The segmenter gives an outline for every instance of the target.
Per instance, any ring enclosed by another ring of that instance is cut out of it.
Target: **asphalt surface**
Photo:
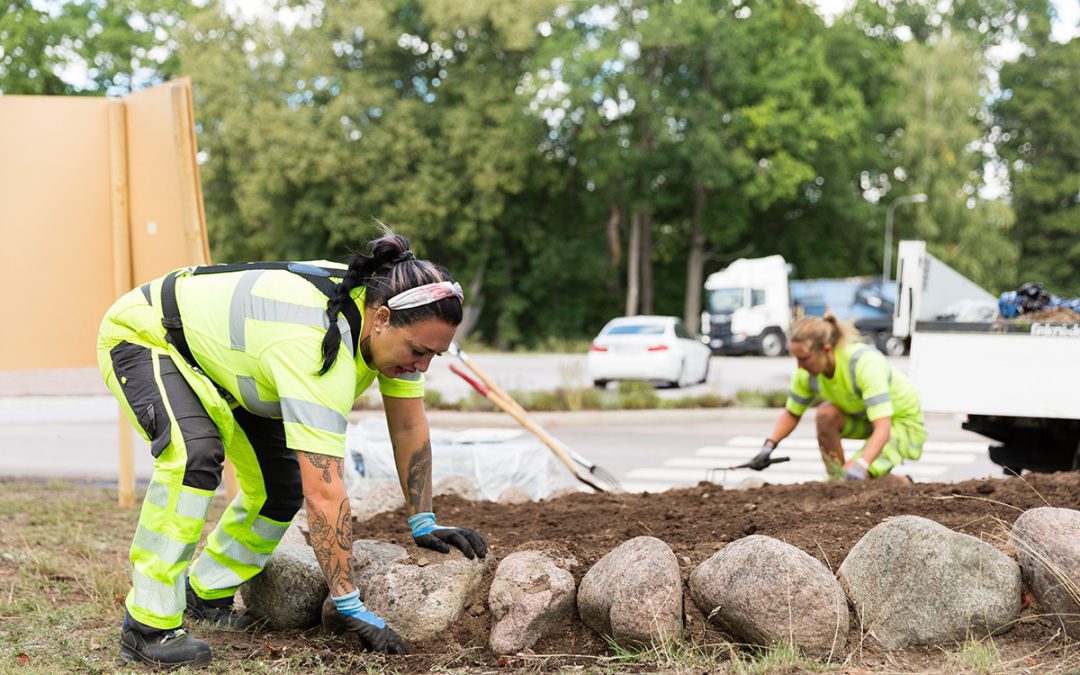
[[[563,443],[614,474],[631,489],[658,489],[705,480],[711,468],[740,463],[752,456],[780,413],[776,410],[731,408],[703,410],[656,410],[537,414],[534,418]],[[117,473],[117,445],[121,429],[119,408],[101,382],[95,368],[60,371],[27,371],[0,373],[0,477],[60,478],[115,483]],[[960,429],[960,419],[950,415],[929,415],[927,421],[931,443],[912,475],[919,480],[952,481],[1001,473],[986,457],[986,439]],[[586,386],[583,355],[476,354],[469,357],[502,387],[512,391],[551,389],[561,386]],[[784,390],[793,365],[790,358],[714,357],[708,383],[687,388],[659,390],[660,396],[686,396],[712,392],[730,396],[740,389]],[[790,464],[774,466],[760,475],[775,483],[818,479],[821,473],[810,415],[782,449],[792,456]],[[432,428],[451,431],[518,427],[509,416],[497,413],[430,412]],[[427,386],[450,399],[467,394],[468,386],[449,371],[449,356],[434,360]],[[142,483],[149,479],[153,464],[147,446],[136,436],[136,476]],[[718,480],[733,485],[750,474],[745,471],[724,473]],[[379,412],[353,412],[351,422],[382,418]],[[893,360],[906,369],[907,359]]]

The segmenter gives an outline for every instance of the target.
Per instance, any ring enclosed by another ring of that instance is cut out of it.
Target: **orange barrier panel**
[[[0,370],[77,367],[95,365],[96,330],[103,314],[115,298],[111,207],[108,103],[107,99],[1,96],[0,101],[0,234],[0,279],[5,330],[0,331]]]
[[[81,97],[0,96],[0,289],[0,311],[5,329],[0,331],[0,370],[52,369],[96,366],[96,334],[103,314],[116,298],[133,287],[179,267],[210,263],[210,257],[198,170],[191,79],[183,78],[115,100]],[[120,505],[134,505],[134,478],[130,424],[120,415]],[[230,497],[237,493],[235,474],[229,469],[225,480]]]
[[[184,78],[113,101],[102,98],[0,96],[0,283],[5,290],[2,309],[6,330],[0,332],[0,371],[96,366],[95,341],[100,319],[113,300],[131,287],[182,266],[210,262],[198,173],[190,80]]]

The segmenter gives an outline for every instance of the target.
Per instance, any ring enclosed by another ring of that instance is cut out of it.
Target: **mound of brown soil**
[[[517,550],[540,550],[572,563],[570,569],[578,582],[594,563],[625,540],[642,535],[656,536],[669,544],[678,557],[685,582],[696,567],[727,543],[750,534],[764,534],[794,545],[836,570],[854,544],[872,527],[891,516],[918,515],[982,539],[1007,552],[1007,530],[1023,510],[1043,506],[1080,509],[1080,471],[1002,479],[982,479],[953,484],[811,483],[737,491],[710,484],[656,494],[577,494],[549,501],[512,505],[467,501],[455,496],[436,497],[434,507],[441,524],[474,527],[484,536],[496,561]],[[603,672],[685,670],[688,664],[651,661],[614,662],[609,646],[575,617],[560,632],[537,643],[530,654],[502,658],[487,649],[492,617],[486,606],[491,573],[467,610],[446,636],[413,646],[410,656],[366,655],[360,662],[364,668],[387,672],[538,672],[576,670]],[[1080,648],[1058,635],[1055,623],[1038,613],[1025,594],[1022,618],[1011,631],[993,638],[996,660],[984,672],[1079,672]],[[355,644],[345,638],[331,638],[317,628],[306,631],[266,631],[254,635],[214,631],[215,659],[279,659],[328,639],[332,651],[318,650],[317,669],[355,671]],[[946,645],[888,651],[863,635],[853,613],[848,649],[839,672],[941,672],[967,669],[957,656],[960,646]],[[402,509],[354,525],[354,537],[398,544],[408,551],[413,561],[436,559],[440,554],[413,545]],[[731,638],[710,627],[685,593],[686,629],[690,644],[724,646]],[[698,671],[724,667],[723,663],[697,664]],[[725,648],[720,647],[721,661],[727,658]]]
[[[953,484],[918,484],[903,486],[875,482],[857,483],[837,482],[766,486],[757,490],[735,491],[708,484],[656,494],[577,494],[549,501],[506,506],[485,502],[469,502],[454,496],[436,498],[434,507],[441,523],[473,527],[484,535],[494,556],[501,558],[518,550],[537,549],[577,562],[571,570],[578,582],[591,565],[623,541],[641,535],[654,535],[669,544],[680,560],[685,581],[693,570],[726,543],[750,534],[769,535],[800,548],[835,570],[855,543],[872,527],[888,517],[909,514],[928,518],[954,530],[979,537],[1004,550],[1008,527],[1026,509],[1047,505],[1080,509],[1080,473],[1033,474],[1022,478],[976,480]],[[447,638],[431,644],[413,646],[420,652],[447,654],[448,642],[475,655],[477,665],[506,665],[486,649],[491,618],[486,609],[486,589]],[[438,556],[412,546],[403,510],[381,514],[354,527],[356,537],[402,544],[414,558]],[[610,653],[606,644],[576,619],[563,632],[536,645],[534,652],[596,656]],[[998,640],[1030,641],[1022,650],[1053,637],[1050,621],[1032,618]],[[724,637],[712,632],[687,596],[687,627],[690,635],[719,642]],[[856,625],[849,643],[873,651],[872,640],[862,640]]]

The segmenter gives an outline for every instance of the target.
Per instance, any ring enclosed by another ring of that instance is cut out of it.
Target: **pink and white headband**
[[[463,302],[463,292],[460,284],[456,282],[443,281],[423,285],[407,290],[389,299],[386,304],[392,310],[408,309],[428,304],[449,297],[456,297]]]

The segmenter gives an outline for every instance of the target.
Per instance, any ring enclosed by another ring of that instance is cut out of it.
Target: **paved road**
[[[618,476],[629,488],[654,490],[704,481],[710,468],[741,463],[750,457],[770,430],[779,411],[747,409],[644,411],[536,415],[537,419],[566,444]],[[89,478],[112,483],[117,475],[118,406],[106,392],[93,368],[74,371],[0,374],[0,477],[20,476]],[[904,471],[919,480],[950,481],[1000,473],[986,457],[986,439],[960,429],[960,420],[952,416],[929,416],[930,441],[923,460]],[[584,357],[573,355],[478,354],[472,357],[497,383],[509,390],[551,389],[557,386],[584,385]],[[663,396],[714,392],[729,396],[739,389],[785,389],[792,364],[788,358],[714,358],[709,383],[681,390],[661,390]],[[760,475],[775,483],[819,479],[822,474],[813,436],[812,419],[807,419],[781,450],[793,459]],[[515,427],[515,423],[505,414],[432,412],[432,426],[452,430],[482,427]],[[437,360],[429,375],[429,387],[450,399],[467,393],[467,385],[448,371],[449,357]],[[153,468],[146,445],[136,438],[136,474],[140,480],[147,480]],[[744,470],[718,475],[716,479],[733,486],[748,475]],[[354,413],[354,422],[380,413]],[[898,359],[899,366],[906,368],[907,359]]]
[[[558,387],[585,387],[591,385],[585,370],[586,357],[582,354],[528,354],[476,353],[469,356],[499,386],[509,391],[553,390]],[[712,357],[708,382],[680,389],[658,389],[660,397],[678,397],[712,392],[730,397],[740,390],[756,390],[769,391],[786,389],[795,363],[791,357],[770,358],[769,357]],[[57,371],[28,371],[0,372],[0,399],[26,395],[49,396],[80,396],[109,395],[95,367]],[[455,400],[471,391],[470,386],[451,372],[448,366],[457,362],[448,355],[434,359],[426,377],[429,389],[438,391],[449,400]],[[906,372],[908,365],[908,357],[891,357],[890,361]]]

